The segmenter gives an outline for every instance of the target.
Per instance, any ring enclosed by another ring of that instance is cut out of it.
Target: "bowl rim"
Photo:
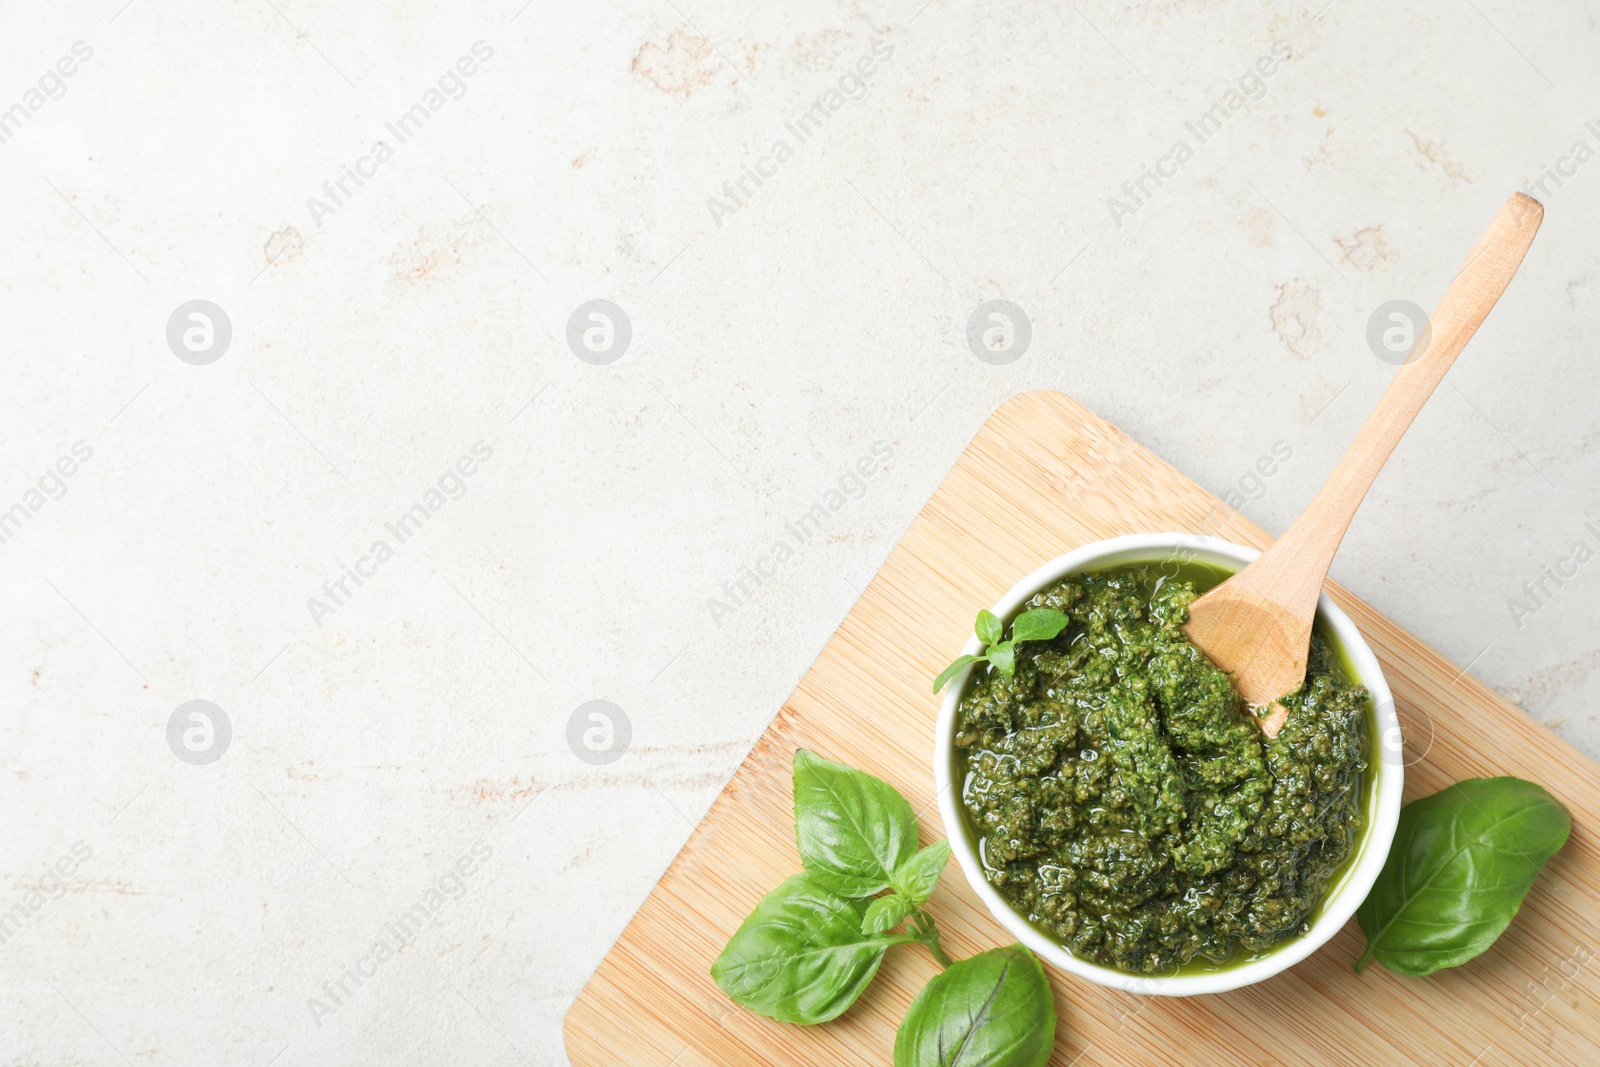
[[[1176,996],[1223,992],[1260,982],[1291,967],[1313,953],[1343,928],[1367,895],[1386,861],[1399,818],[1404,775],[1401,733],[1392,697],[1379,663],[1352,620],[1322,591],[1317,612],[1334,632],[1362,684],[1369,690],[1377,721],[1377,735],[1369,740],[1369,770],[1377,777],[1376,798],[1368,824],[1356,843],[1356,857],[1327,891],[1316,919],[1304,934],[1282,942],[1261,959],[1214,972],[1148,977],[1082,960],[1027,922],[984,877],[975,842],[969,835],[952,778],[954,727],[958,703],[973,670],[971,664],[954,677],[945,692],[936,729],[934,760],[936,795],[947,838],[969,883],[995,919],[1044,960],[1097,984],[1142,994]],[[1125,535],[1087,543],[1040,566],[1017,582],[990,610],[1005,621],[1030,597],[1057,580],[1092,567],[1151,561],[1184,553],[1190,559],[1238,569],[1261,554],[1256,549],[1207,535],[1168,532]],[[976,654],[983,645],[974,634],[963,647],[963,654]]]

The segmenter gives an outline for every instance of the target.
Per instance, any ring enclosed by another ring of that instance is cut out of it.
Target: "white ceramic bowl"
[[[961,811],[961,783],[953,780],[956,710],[973,668],[966,668],[947,689],[937,727],[934,769],[940,810],[951,846],[968,880],[995,918],[1043,959],[1098,984],[1143,994],[1177,996],[1221,992],[1256,983],[1289,968],[1315,951],[1344,926],[1366,896],[1385,862],[1399,818],[1403,780],[1401,737],[1391,695],[1377,661],[1350,618],[1323,593],[1318,606],[1319,616],[1333,632],[1360,681],[1371,692],[1378,730],[1369,740],[1369,773],[1376,775],[1376,795],[1368,809],[1371,817],[1356,844],[1354,858],[1327,889],[1317,917],[1304,935],[1282,942],[1261,959],[1215,971],[1154,978],[1138,975],[1082,960],[1026,921],[984,877],[974,838]],[[1257,550],[1210,537],[1178,533],[1131,535],[1090,543],[1049,562],[1018,582],[991,610],[1008,622],[1028,598],[1061,579],[1084,570],[1178,558],[1237,570],[1260,554]],[[974,635],[962,652],[978,654],[982,643]]]

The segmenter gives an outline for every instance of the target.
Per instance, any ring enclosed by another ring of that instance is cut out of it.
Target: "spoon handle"
[[[1464,266],[1445,291],[1423,339],[1427,345],[1421,355],[1399,369],[1356,438],[1316,497],[1260,563],[1267,565],[1252,577],[1263,593],[1271,586],[1271,598],[1301,617],[1310,617],[1336,550],[1352,518],[1382,466],[1438,384],[1502,294],[1519,267],[1543,219],[1543,206],[1519,191],[1506,201],[1473,249]]]

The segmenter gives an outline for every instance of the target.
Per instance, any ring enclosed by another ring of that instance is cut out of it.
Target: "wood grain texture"
[[[709,978],[709,965],[759,897],[799,867],[792,827],[789,759],[802,744],[884,777],[902,790],[920,814],[923,845],[945,836],[933,801],[933,731],[939,705],[929,681],[961,648],[975,614],[1039,564],[1088,541],[1132,532],[1182,530],[1264,547],[1270,539],[1138,444],[1061,393],[1038,392],[1014,397],[989,419],[881,569],[583,991],[565,1021],[567,1051],[575,1067],[784,1067],[890,1063],[898,1021],[937,965],[916,945],[892,950],[872,988],[834,1023],[809,1028],[775,1023],[733,1006]],[[1364,943],[1354,920],[1319,952],[1286,973],[1245,990],[1187,999],[1141,997],[1096,986],[1049,968],[1061,1020],[1053,1065],[1344,1064],[1594,1064],[1600,1058],[1600,854],[1588,828],[1600,813],[1600,778],[1593,763],[1422,643],[1333,584],[1331,595],[1353,617],[1382,663],[1408,735],[1407,799],[1428,794],[1464,777],[1511,773],[1542,783],[1574,812],[1572,838],[1537,881],[1518,919],[1495,947],[1466,966],[1421,980],[1350,968]],[[953,861],[930,904],[951,955],[963,957],[1011,940],[980,904]]]

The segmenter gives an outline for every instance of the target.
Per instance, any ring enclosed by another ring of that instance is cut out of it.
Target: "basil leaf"
[[[934,681],[933,692],[937,693],[964,667],[970,663],[983,661],[986,657],[967,654],[963,654],[954,661],[941,672]]]
[[[1040,963],[1027,948],[1017,943],[956,962],[932,979],[913,1002],[899,1029],[894,1047],[894,1067],[1045,1067],[1053,1050],[1057,1020],[1052,991]]]
[[[794,802],[799,853],[808,872],[817,882],[848,898],[868,898],[891,886],[891,873],[911,858],[917,848],[918,834],[915,816],[907,801],[893,786],[876,777],[800,749],[794,755]]]
[[[990,663],[1008,677],[1014,675],[1015,669],[1015,657],[1014,642],[1006,641],[993,646],[988,650],[987,657]]]
[[[854,1002],[874,976],[889,945],[911,940],[907,935],[871,936],[861,934],[863,910],[858,903],[839,897],[804,874],[793,876],[766,895],[748,917],[710,968],[716,984],[736,1002],[760,1014],[788,1023],[811,1024],[825,1022],[839,1016]]]
[[[1356,916],[1369,944],[1354,966],[1359,974],[1374,956],[1389,971],[1422,977],[1443,968],[1459,966],[1489,948],[1514,918],[1541,867],[1566,842],[1571,826],[1570,812],[1539,785],[1512,777],[1466,780],[1403,807],[1387,863]]]
[[[942,840],[923,849],[893,872],[893,882],[898,892],[907,898],[914,905],[920,906],[929,899],[951,854],[951,846],[947,840]]]
[[[904,922],[911,912],[911,902],[898,893],[874,899],[867,908],[862,922],[861,931],[864,935],[875,935],[885,933]]]
[[[1041,608],[1028,611],[1017,617],[1012,626],[1012,642],[1044,640],[1056,637],[1067,625],[1069,621],[1067,615],[1057,609]]]
[[[1000,642],[1003,638],[1003,625],[999,618],[989,611],[985,609],[978,612],[975,625],[975,633],[984,644],[991,646]]]

